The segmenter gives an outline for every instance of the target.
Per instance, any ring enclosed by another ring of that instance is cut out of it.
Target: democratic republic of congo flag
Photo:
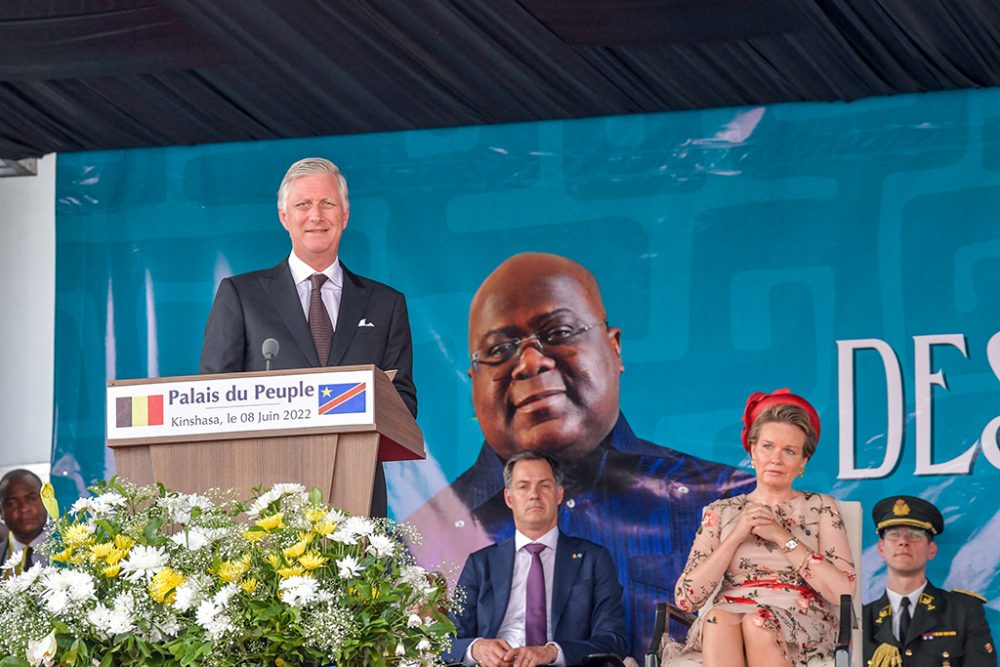
[[[366,408],[366,382],[358,383],[336,384],[319,385],[318,390],[319,415],[332,414],[364,413]]]
[[[163,425],[163,394],[155,395],[124,397],[116,398],[116,427],[131,427]]]

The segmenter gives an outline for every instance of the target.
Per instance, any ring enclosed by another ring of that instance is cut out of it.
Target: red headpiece
[[[743,419],[742,441],[746,451],[750,452],[749,433],[754,421],[762,411],[773,406],[785,404],[792,405],[802,408],[806,412],[815,431],[817,444],[820,436],[820,420],[817,411],[806,399],[794,394],[788,388],[781,388],[769,394],[758,392],[751,394],[747,401]]]

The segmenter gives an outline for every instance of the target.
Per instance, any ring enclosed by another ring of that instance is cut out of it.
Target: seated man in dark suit
[[[510,537],[515,529],[504,501],[502,471],[505,461],[520,451],[540,450],[558,457],[564,467],[566,500],[559,509],[560,529],[609,548],[613,553],[624,592],[626,623],[632,630],[631,654],[640,658],[652,632],[655,603],[672,599],[674,586],[701,520],[701,507],[723,497],[752,491],[753,479],[746,472],[645,441],[633,432],[619,407],[620,378],[623,368],[621,329],[610,325],[595,276],[580,264],[555,254],[525,253],[508,258],[485,279],[471,302],[469,316],[470,375],[474,410],[485,439],[472,466],[406,519],[430,538],[412,551],[423,565],[434,568],[444,561],[460,563],[475,549]]]
[[[969,591],[938,589],[926,579],[926,563],[938,553],[934,537],[944,531],[944,520],[939,510],[931,503],[914,496],[892,496],[878,502],[871,512],[880,538],[877,547],[887,567],[887,589],[880,599],[863,606],[864,661],[871,667],[914,667],[946,665],[950,667],[997,667],[997,654],[983,610],[985,599]]]
[[[292,252],[275,267],[226,278],[220,284],[206,324],[200,364],[201,374],[265,370],[262,343],[271,337],[280,344],[272,363],[274,370],[372,363],[383,370],[396,370],[393,383],[410,412],[416,417],[417,401],[412,375],[412,343],[406,303],[403,294],[386,285],[352,273],[339,259],[339,242],[349,219],[350,205],[346,180],[336,165],[322,158],[306,158],[290,166],[279,188],[277,202],[279,220],[291,238]],[[385,516],[387,508],[384,472],[378,465],[371,514]]]
[[[19,573],[37,563],[45,564],[47,560],[42,553],[37,553],[35,549],[45,538],[44,530],[47,516],[41,497],[42,481],[32,472],[25,469],[18,469],[7,472],[0,481],[0,518],[8,529],[6,537],[0,545],[0,565],[7,565],[12,556],[18,560],[8,572]]]
[[[458,630],[451,651],[444,656],[447,661],[496,667],[582,664],[590,654],[624,655],[627,644],[621,588],[617,580],[615,566],[607,550],[591,542],[561,533],[557,527],[558,509],[564,494],[561,469],[555,459],[543,453],[528,451],[510,457],[504,468],[504,498],[513,515],[516,532],[514,537],[470,554],[458,582],[466,596],[461,613],[454,619]]]

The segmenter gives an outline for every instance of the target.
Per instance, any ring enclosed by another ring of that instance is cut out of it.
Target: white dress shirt
[[[335,332],[337,328],[337,322],[343,286],[343,270],[339,262],[339,256],[328,268],[318,272],[296,256],[294,250],[289,256],[288,262],[291,274],[305,315],[308,320],[312,289],[310,276],[316,273],[324,273],[328,279],[321,287],[321,294]]]
[[[519,531],[515,532],[514,540],[515,556],[510,594],[505,615],[496,638],[505,640],[513,648],[523,647],[525,643],[525,618],[527,578],[533,556],[523,547],[534,542],[544,544],[547,548],[539,553],[544,575],[545,585],[547,642],[557,648],[557,658],[551,665],[565,665],[565,658],[561,647],[553,641],[553,630],[551,616],[555,561],[559,532],[557,526],[534,541]],[[472,648],[480,638],[470,643],[463,661],[468,664],[475,664],[472,654]]]
[[[922,593],[927,585],[926,580],[919,588],[905,596],[892,590],[887,587],[886,592],[892,608],[892,633],[899,641],[903,641],[899,636],[899,631],[901,612],[901,602],[904,596],[910,599],[909,609],[911,617],[911,622],[916,610],[916,606]]]

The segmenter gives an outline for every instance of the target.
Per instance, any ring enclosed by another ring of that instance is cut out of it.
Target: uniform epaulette
[[[952,592],[957,593],[963,594],[974,598],[984,603],[989,601],[983,596],[976,592],[962,589],[952,589]]]

